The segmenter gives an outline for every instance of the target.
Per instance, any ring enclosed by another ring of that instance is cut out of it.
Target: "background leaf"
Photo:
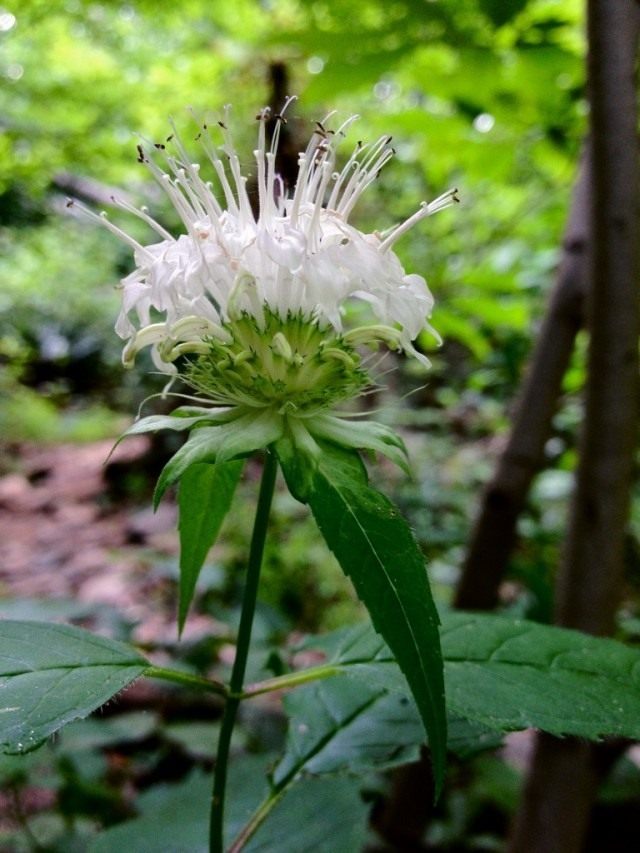
[[[0,748],[5,752],[19,752],[33,750],[52,733],[73,720],[85,717],[142,674],[150,664],[132,648],[74,627],[36,622],[0,621]]]
[[[523,621],[485,615],[449,614],[446,618],[442,635],[449,707],[460,715],[493,728],[507,731],[534,727],[558,735],[572,735],[594,739],[604,736],[640,738],[640,652],[613,640],[589,636],[580,632]]]
[[[361,799],[358,782],[351,777],[338,778],[312,778],[301,781],[288,791],[245,847],[246,853],[301,853],[305,851],[323,853],[352,853],[363,849],[368,833],[368,820],[370,805]]]
[[[486,614],[447,613],[443,616],[442,641],[448,709],[450,713],[495,731],[507,732],[533,727],[558,735],[571,735],[593,739],[608,736],[640,738],[640,652],[614,640],[590,636],[577,631]],[[308,641],[307,646],[325,650],[329,662],[360,682],[369,690],[378,687],[403,693],[406,689],[401,673],[381,639],[367,625]]]
[[[284,705],[289,721],[286,751],[273,773],[273,782],[278,786],[300,773],[318,774],[345,771],[361,772],[375,768],[393,767],[417,759],[419,745],[424,742],[424,729],[414,704],[406,697],[376,688],[368,688],[361,683],[341,676],[313,683],[297,689],[284,697]]]
[[[368,805],[362,801],[357,784],[350,778],[340,779],[309,779],[302,781],[286,794],[243,849],[248,852],[299,853],[303,851],[325,851],[329,853],[351,853],[362,848],[367,834]],[[136,818],[113,827],[102,833],[91,845],[89,853],[121,853],[122,849],[142,853],[208,853],[208,807],[212,782],[208,775],[196,770],[185,780],[177,784],[157,786],[139,797],[137,803],[140,815]],[[231,763],[225,839],[228,845],[240,830],[267,791],[266,772],[271,755],[245,756]]]
[[[179,598],[178,625],[181,634],[202,566],[209,550],[215,542],[225,517],[230,508],[235,490],[243,469],[244,461],[234,461],[215,465],[202,463],[190,466],[181,477],[178,498],[179,510],[180,560]]]
[[[345,572],[352,580],[359,596],[369,611],[374,626],[391,648],[412,692],[429,736],[436,786],[440,787],[443,779],[446,748],[446,724],[442,667],[438,629],[438,616],[432,599],[423,558],[408,526],[395,507],[381,494],[368,486],[365,470],[357,453],[326,444],[312,472],[304,470],[306,457],[298,453],[298,462],[293,464],[294,455],[280,442],[278,449],[284,473],[294,493],[308,502],[322,534]]]

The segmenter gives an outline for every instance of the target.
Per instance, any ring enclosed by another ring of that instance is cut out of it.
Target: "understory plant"
[[[156,242],[143,245],[106,217],[82,208],[132,247],[136,269],[121,281],[122,308],[115,329],[125,341],[123,361],[131,367],[138,352],[149,347],[155,367],[168,378],[165,394],[183,398],[172,414],[138,419],[125,436],[170,429],[188,436],[160,474],[154,497],[156,507],[169,487],[178,486],[180,557],[178,631],[185,626],[202,566],[228,512],[247,457],[260,453],[263,467],[248,558],[234,662],[229,683],[150,662],[134,648],[69,626],[7,620],[0,624],[0,741],[6,752],[30,752],[64,724],[90,713],[141,675],[219,695],[223,709],[209,802],[208,843],[203,821],[186,808],[177,815],[175,841],[162,837],[143,849],[260,849],[267,816],[285,807],[297,783],[314,776],[389,767],[416,756],[420,744],[428,743],[436,797],[444,784],[448,725],[468,742],[495,744],[495,734],[535,726],[557,734],[638,736],[640,732],[640,669],[635,651],[615,642],[501,617],[442,613],[442,623],[432,598],[423,556],[407,523],[392,503],[369,483],[362,456],[382,454],[410,474],[403,440],[388,427],[360,416],[352,401],[372,390],[379,349],[390,349],[429,365],[414,341],[428,326],[433,300],[422,276],[406,273],[393,248],[398,239],[423,219],[457,202],[456,190],[449,191],[384,233],[364,234],[348,222],[357,201],[394,154],[388,136],[356,148],[340,169],[338,149],[355,117],[338,124],[332,115],[317,123],[306,148],[299,156],[296,186],[288,187],[278,173],[278,145],[289,101],[278,116],[260,110],[254,176],[244,176],[231,134],[228,109],[212,129],[203,121],[197,129],[209,176],[192,160],[175,126],[165,142],[138,146],[139,158],[168,196],[183,225],[176,238],[144,209],[114,198],[114,205],[144,221],[156,235]],[[303,642],[322,662],[247,685],[245,678],[271,504],[279,468],[293,497],[309,506],[319,530],[369,612],[372,622]],[[291,721],[285,755],[269,768],[254,806],[241,819],[225,820],[232,739],[240,705],[261,694],[297,687],[283,702]],[[269,849],[297,849],[280,837]]]

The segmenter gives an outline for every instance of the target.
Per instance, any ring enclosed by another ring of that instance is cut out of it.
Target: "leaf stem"
[[[228,689],[223,683],[180,671],[161,667],[151,666],[142,673],[145,677],[161,679],[185,686],[214,693],[223,696],[228,696]]]
[[[237,694],[229,694],[239,699],[248,699],[266,693],[297,686],[314,681],[341,674],[344,668],[339,665],[325,664],[261,681],[247,686],[245,690]]]
[[[266,538],[269,514],[274,490],[278,463],[275,455],[268,451],[265,460],[253,531],[236,648],[236,653],[230,681],[228,696],[223,715],[220,732],[214,774],[210,820],[210,853],[223,853],[224,805],[230,744],[239,705],[242,698],[242,688],[248,655],[259,580]]]

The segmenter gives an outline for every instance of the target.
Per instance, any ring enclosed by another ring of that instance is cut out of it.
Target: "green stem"
[[[277,460],[274,454],[267,452],[265,460],[251,544],[235,657],[229,688],[229,692],[222,719],[215,766],[210,819],[210,853],[223,853],[224,805],[230,744],[239,705],[248,655],[260,573],[268,524],[268,519],[277,475]]]
[[[342,667],[330,664],[326,664],[268,679],[247,686],[245,690],[238,694],[233,694],[235,699],[248,699],[263,694],[301,685],[340,674],[344,671]]]
[[[214,693],[223,696],[228,696],[228,690],[226,686],[220,682],[180,671],[161,667],[151,666],[142,674],[146,677],[161,679],[185,686]]]

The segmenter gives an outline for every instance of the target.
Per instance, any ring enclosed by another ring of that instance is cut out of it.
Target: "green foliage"
[[[268,73],[272,61],[286,63],[290,90],[301,95],[289,125],[295,147],[304,146],[312,120],[332,109],[362,116],[344,151],[357,139],[393,132],[398,155],[356,212],[364,229],[382,229],[409,215],[421,200],[457,184],[463,203],[403,238],[398,249],[409,271],[424,273],[437,299],[433,322],[446,341],[438,352],[426,335],[421,341],[434,366],[413,410],[404,404],[392,421],[407,425],[417,482],[396,484],[397,499],[428,557],[433,590],[444,601],[451,593],[478,487],[489,471],[493,435],[506,427],[505,403],[513,397],[557,262],[557,250],[585,123],[582,3],[541,0],[441,0],[437,2],[367,0],[354,6],[337,0],[218,4],[187,0],[178,7],[141,0],[132,5],[29,0],[15,9],[16,25],[0,34],[3,55],[0,94],[0,355],[3,395],[0,428],[6,441],[86,440],[112,432],[116,423],[104,404],[131,412],[144,395],[141,364],[126,378],[113,328],[118,299],[113,286],[131,267],[109,234],[64,212],[65,178],[92,179],[101,199],[121,185],[136,204],[144,197],[167,226],[173,221],[135,157],[135,131],[157,140],[167,136],[167,114],[187,128],[186,106],[215,113],[225,99],[233,102],[238,146],[251,161],[254,109],[269,100]],[[449,749],[464,755],[499,742],[499,732],[531,725],[593,737],[605,733],[637,734],[638,702],[633,649],[508,619],[445,616],[443,640],[450,705]],[[373,661],[355,676],[311,684],[284,700],[296,724],[330,725],[322,700],[345,711],[365,697],[375,697],[316,754],[306,750],[314,733],[293,728],[278,773],[294,767],[349,769],[386,766],[415,754],[422,739],[418,711],[407,699],[405,679],[393,663]],[[552,568],[564,526],[565,487],[572,468],[584,358],[579,352],[569,372],[548,458],[556,468],[541,479],[521,524],[522,543],[514,559],[511,611],[548,619],[552,610]],[[332,560],[315,541],[312,525],[281,496],[276,499],[274,537],[265,566],[263,599],[275,607],[277,625],[333,626],[358,612]],[[280,849],[283,836],[297,849],[357,850],[362,843],[367,808],[350,778],[308,778],[286,791],[248,849]],[[105,825],[128,815],[101,780],[107,761],[80,743],[144,731],[144,726],[91,719],[64,729],[60,738],[61,762],[48,784],[64,792],[65,819],[50,811],[36,833],[40,844],[85,850],[95,825],[77,819],[74,837],[68,815],[96,814]],[[103,836],[104,849],[144,849],[146,843],[202,844],[209,779],[199,772],[178,785],[155,786],[139,800],[139,819]],[[433,825],[428,841],[433,847],[471,844],[470,816],[481,800],[511,806],[518,785],[493,758],[475,769],[473,786],[448,801],[449,818]],[[88,712],[110,692],[96,681],[102,667],[74,668],[61,680],[55,667],[3,678],[3,697],[28,684],[6,707],[24,707],[35,681],[51,684],[55,701],[71,703],[53,721]],[[228,607],[243,571],[247,529],[244,504],[227,518],[229,534],[221,545],[228,581],[204,598],[207,610],[233,624]],[[272,756],[233,762],[240,779],[231,795],[230,836],[238,832],[266,793],[261,777]],[[0,770],[3,783],[42,775],[43,750],[28,756],[6,756]],[[344,518],[330,477],[315,487],[329,540]],[[186,614],[207,541],[183,565],[182,616]],[[278,654],[268,658],[272,629],[256,653],[255,671],[285,666]],[[113,218],[147,241],[146,231],[119,211]],[[32,726],[18,723],[9,738],[26,745]],[[141,664],[114,665],[112,687]],[[636,568],[637,527],[629,535],[630,566]],[[197,744],[165,740],[195,758]],[[186,517],[194,527],[206,518],[201,505]],[[317,815],[337,821],[322,831],[311,819]],[[215,537],[217,507],[214,503],[208,541]],[[152,429],[152,420],[138,422],[130,433]],[[42,642],[39,654],[55,654],[51,643]],[[76,677],[79,693],[61,691]],[[168,821],[177,804],[184,821]]]
[[[12,442],[27,441],[41,443],[70,442],[91,442],[113,436],[121,426],[122,418],[106,407],[98,403],[66,409],[62,412],[54,402],[31,389],[15,382],[7,381],[9,377],[0,375],[0,389],[8,391],[7,396],[0,410],[0,431],[5,441]]]
[[[558,735],[572,735],[593,739],[608,736],[636,738],[640,735],[640,701],[639,652],[614,640],[589,636],[580,632],[487,614],[448,613],[443,616],[442,641],[448,709],[450,713],[500,732],[537,728]],[[384,643],[366,626],[316,639],[317,647],[326,651],[330,673],[343,672],[367,686],[407,693],[404,681]]]
[[[115,641],[105,639],[74,627],[36,622],[22,622],[6,620],[0,623],[2,646],[0,653],[0,684],[3,706],[0,718],[0,747],[6,752],[27,752],[39,746],[48,736],[71,721],[85,716],[100,706],[140,675],[149,664],[133,649]]]
[[[208,552],[213,545],[231,505],[237,483],[242,473],[243,461],[214,464],[196,464],[187,469],[180,480],[179,497],[180,571],[178,624],[180,634],[183,629],[199,575]]]
[[[405,697],[343,678],[332,678],[301,687],[284,697],[284,705],[289,723],[287,744],[285,754],[273,771],[273,782],[277,789],[284,787],[295,779],[298,774],[317,775],[325,773],[347,772],[362,773],[375,768],[389,768],[418,759],[418,746],[424,741],[424,729],[413,705]]]
[[[268,822],[263,825],[243,849],[252,852],[277,850],[283,853],[297,853],[302,850],[316,850],[328,853],[348,853],[360,849],[367,835],[366,821],[369,809],[350,779],[309,779],[297,785],[275,808]],[[207,806],[212,781],[202,773],[196,772],[179,784],[159,786],[139,799],[140,817],[102,833],[90,846],[90,853],[115,853],[127,848],[146,853],[163,853],[169,849],[174,853],[206,853],[209,849],[207,837]],[[230,811],[227,838],[231,842],[264,792],[266,765],[265,757],[249,756],[233,763],[230,773]]]
[[[323,536],[370,613],[374,626],[390,645],[410,686],[429,736],[437,787],[443,783],[446,727],[437,613],[432,600],[423,558],[409,528],[396,509],[383,495],[368,486],[366,473],[357,453],[325,445],[319,459],[311,461],[282,442],[278,447],[278,454],[290,489],[297,498],[309,504]]]

